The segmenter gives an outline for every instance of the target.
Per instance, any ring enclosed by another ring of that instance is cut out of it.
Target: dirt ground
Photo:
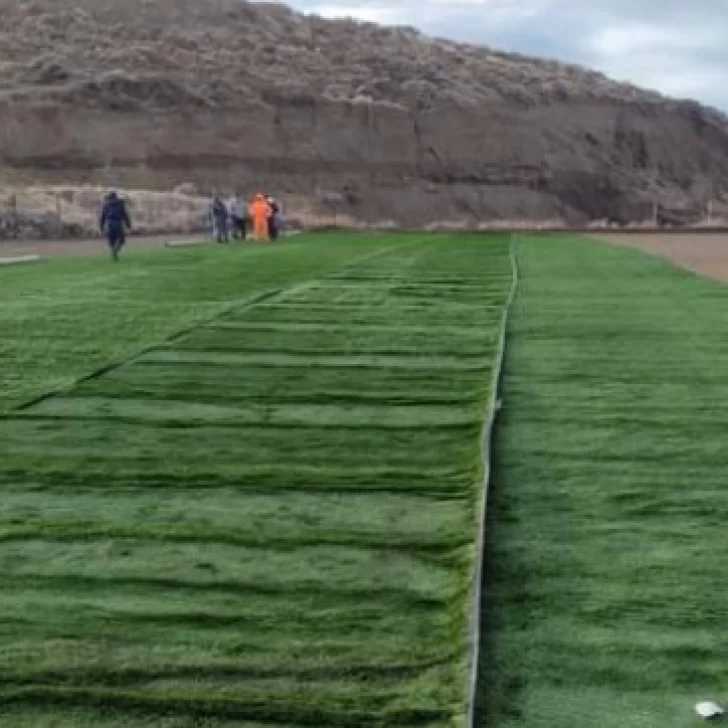
[[[44,257],[90,255],[108,255],[108,250],[104,240],[98,239],[45,241],[0,241],[0,258],[30,255],[39,255]],[[170,236],[136,237],[132,236],[128,238],[127,245],[130,249],[163,247],[167,242],[190,241],[200,240],[203,236],[170,235]]]
[[[605,233],[593,235],[593,238],[613,244],[637,248],[649,253],[667,258],[674,263],[706,277],[728,282],[728,233],[666,233]],[[85,240],[45,241],[0,241],[0,258],[28,255],[54,256],[71,255],[108,255],[105,242],[99,239]],[[149,248],[162,247],[168,242],[187,241],[192,242],[200,239],[200,235],[194,236],[172,236],[130,237],[128,243],[130,248]]]
[[[661,233],[630,234],[626,233],[612,234],[608,233],[591,236],[613,244],[633,247],[655,255],[663,256],[678,265],[706,277],[722,281],[728,281],[728,233],[678,233],[667,232]]]

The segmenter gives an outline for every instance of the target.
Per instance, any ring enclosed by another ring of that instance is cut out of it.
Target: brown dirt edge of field
[[[636,248],[645,252],[665,258],[674,264],[710,279],[728,282],[728,233],[683,233],[662,232],[649,234],[609,233],[592,234],[591,238],[615,245]]]
[[[42,257],[103,255],[109,255],[105,241],[101,239],[85,239],[77,240],[0,241],[0,258],[31,255],[38,255]],[[131,250],[138,248],[146,249],[163,247],[170,242],[188,242],[203,241],[206,236],[197,234],[192,236],[178,235],[129,237],[127,241],[127,248]]]
[[[42,240],[24,240],[0,241],[0,259],[21,256],[37,255],[43,257],[109,255],[109,251],[105,241],[99,237],[88,239]],[[214,244],[210,237],[202,233],[192,234],[143,235],[137,236],[132,235],[127,238],[126,252],[136,249],[147,249],[162,248],[168,245],[172,247],[195,243],[205,243]],[[302,231],[294,229],[284,231],[279,241],[297,236]],[[229,245],[241,244],[240,241],[231,240]],[[249,239],[246,244],[250,243]]]
[[[615,245],[636,248],[651,254],[663,257],[677,265],[711,279],[728,282],[728,232],[710,232],[688,233],[671,232],[609,233],[605,232],[588,235],[591,239]],[[99,255],[108,255],[108,250],[104,241],[100,239],[78,240],[0,241],[0,258],[33,255],[45,257]],[[128,241],[128,249],[149,249],[164,247],[167,243],[203,241],[204,236],[167,235],[130,237]]]

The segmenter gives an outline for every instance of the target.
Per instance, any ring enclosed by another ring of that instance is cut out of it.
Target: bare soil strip
[[[69,256],[108,255],[108,250],[105,241],[99,238],[78,240],[37,240],[15,241],[0,241],[0,257],[9,257],[33,255],[50,256]],[[129,249],[140,248],[160,248],[170,243],[195,242],[204,239],[204,235],[197,234],[190,236],[182,235],[129,237],[127,244]]]
[[[617,245],[632,247],[666,258],[675,264],[705,277],[721,281],[728,281],[728,233],[681,233],[663,232],[665,233],[634,234],[610,233],[595,235],[591,237]]]

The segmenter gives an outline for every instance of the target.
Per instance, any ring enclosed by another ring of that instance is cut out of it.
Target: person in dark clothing
[[[238,194],[231,204],[230,209],[232,232],[233,238],[245,241],[247,232],[247,205],[242,195]]]
[[[213,235],[217,243],[229,243],[229,238],[228,226],[229,218],[229,212],[227,206],[219,195],[216,195],[213,200],[211,210],[213,225]]]
[[[268,221],[269,229],[269,236],[271,241],[277,240],[280,234],[282,225],[280,204],[272,197],[268,197],[267,202],[271,209],[271,214]]]
[[[125,201],[119,197],[115,191],[111,191],[105,199],[100,218],[100,230],[106,236],[113,260],[118,261],[120,252],[126,241],[126,232],[131,230],[131,223]]]

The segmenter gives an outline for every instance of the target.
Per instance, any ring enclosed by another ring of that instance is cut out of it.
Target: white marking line
[[[6,266],[29,263],[36,262],[41,260],[41,256],[37,255],[25,255],[27,256],[8,257],[0,258],[0,266]]]
[[[165,247],[174,248],[179,247],[196,246],[208,244],[203,240],[194,240],[190,241],[186,240],[180,240],[176,241],[168,241],[164,243]]]

